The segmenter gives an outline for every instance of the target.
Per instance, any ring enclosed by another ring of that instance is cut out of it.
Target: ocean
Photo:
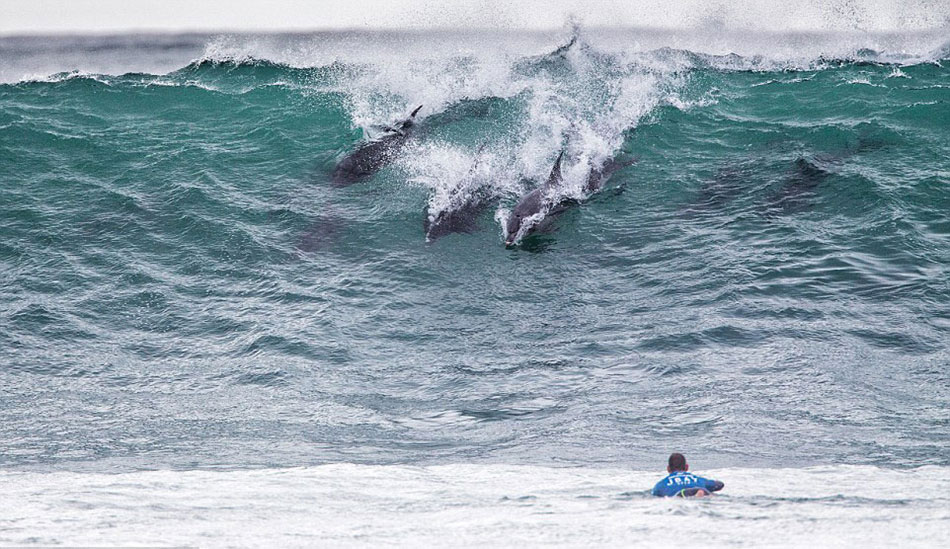
[[[346,31],[286,34],[160,34],[0,38],[0,482],[7,503],[0,507],[0,545],[316,546],[520,545],[605,546],[950,546],[950,44],[947,31],[791,33],[574,28],[559,31]],[[506,222],[522,195],[542,185],[563,151],[557,195],[566,210],[506,246]],[[722,494],[698,502],[649,497],[673,451],[685,453],[694,471],[726,482]],[[333,170],[365,140],[382,136],[421,105],[401,147],[359,182],[337,183]],[[441,234],[427,233],[426,226],[465,207],[466,220]],[[594,191],[586,185],[591,173],[615,160],[623,166]]]

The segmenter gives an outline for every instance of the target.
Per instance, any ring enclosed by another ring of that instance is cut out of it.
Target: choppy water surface
[[[701,468],[863,466],[871,476],[927,465],[944,479],[950,462],[950,339],[950,72],[945,34],[738,37],[714,43],[653,32],[581,30],[578,35],[399,33],[270,36],[0,39],[0,298],[0,468],[9,471],[112,471],[295,467],[339,463],[402,467],[475,464],[661,469],[667,453],[679,449]],[[329,183],[334,166],[365,136],[419,106],[417,130],[395,161],[367,180],[343,188]],[[558,152],[565,150],[563,194],[577,202],[548,228],[506,249],[502,226],[517,198],[546,177]],[[427,242],[422,223],[450,207],[460,181],[487,197],[469,230]],[[637,159],[593,195],[582,190],[588,169],[612,158]],[[5,541],[48,543],[14,535]]]

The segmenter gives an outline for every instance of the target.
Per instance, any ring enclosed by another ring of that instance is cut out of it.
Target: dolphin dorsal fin
[[[408,129],[414,125],[414,119],[416,115],[421,109],[423,105],[420,105],[414,109],[410,114],[408,118],[399,123],[399,126],[403,129]],[[403,131],[398,133],[404,133]]]
[[[556,160],[548,179],[545,184],[545,187],[549,188],[554,186],[562,181],[561,166],[561,162],[565,151],[562,150]]]

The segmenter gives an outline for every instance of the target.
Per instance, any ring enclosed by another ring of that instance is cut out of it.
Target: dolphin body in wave
[[[478,218],[497,200],[497,195],[481,184],[476,181],[475,175],[479,162],[479,157],[486,145],[482,145],[477,152],[475,161],[467,175],[453,187],[448,196],[448,203],[446,207],[436,212],[428,211],[424,221],[424,228],[427,242],[432,242],[441,237],[453,233],[470,233],[476,231]]]
[[[563,213],[569,206],[578,203],[575,199],[558,196],[554,190],[563,180],[561,172],[562,151],[557,158],[548,179],[543,185],[523,195],[507,219],[505,245],[512,246],[521,238],[535,230],[547,219]],[[600,167],[590,170],[584,188],[585,195],[589,196],[599,191],[614,173],[635,163],[636,159],[625,161],[611,158]]]
[[[492,196],[484,189],[480,188],[475,190],[471,195],[462,199],[458,203],[433,215],[427,215],[424,221],[424,228],[427,242],[432,242],[451,233],[473,233],[478,227],[478,219],[497,199]]]
[[[561,202],[551,198],[553,191],[563,180],[561,169],[561,162],[564,154],[563,150],[557,158],[548,179],[543,185],[523,195],[510,214],[506,222],[506,232],[505,245],[510,246],[538,225],[543,218],[553,214],[552,210],[559,206]]]
[[[636,163],[639,159],[621,160],[612,157],[606,161],[601,167],[590,171],[585,188],[585,193],[589,195],[594,193],[600,191],[613,174]]]
[[[372,175],[395,158],[410,138],[414,125],[414,118],[422,107],[421,105],[412,111],[408,118],[392,126],[387,126],[383,128],[386,133],[380,137],[362,144],[344,158],[334,169],[331,180],[333,185],[339,187],[347,186],[363,180]]]

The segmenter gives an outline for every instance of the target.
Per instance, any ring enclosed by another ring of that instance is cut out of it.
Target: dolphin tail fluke
[[[410,119],[414,118],[419,111],[420,111],[423,105],[420,105],[414,109],[411,113],[410,115]]]

